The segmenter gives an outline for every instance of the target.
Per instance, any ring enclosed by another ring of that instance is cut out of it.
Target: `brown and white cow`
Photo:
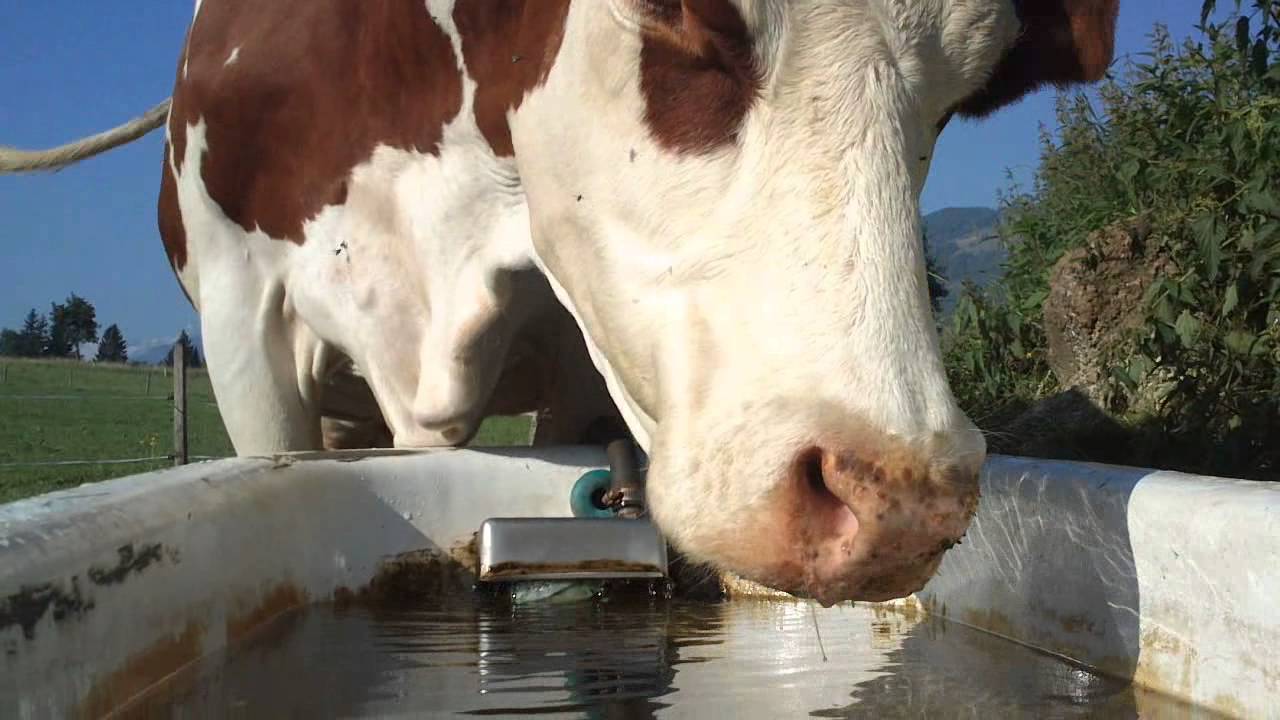
[[[1117,0],[204,0],[198,3],[172,97],[159,202],[160,231],[173,266],[201,318],[209,368],[226,426],[240,454],[319,448],[326,416],[333,445],[385,424],[397,447],[464,443],[487,413],[552,407],[545,440],[571,440],[614,403],[650,458],[648,496],[655,522],[689,555],[824,602],[900,597],[921,587],[966,528],[976,506],[984,440],[954,402],[943,373],[926,288],[917,203],[937,136],[950,116],[985,114],[1042,85],[1098,80],[1111,59]]]

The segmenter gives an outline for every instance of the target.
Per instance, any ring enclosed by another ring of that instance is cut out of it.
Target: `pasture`
[[[69,487],[167,467],[172,449],[172,376],[164,367],[94,364],[65,360],[24,360],[0,358],[0,503]],[[234,454],[217,409],[206,370],[193,368],[188,374],[188,423],[189,453],[194,457],[222,457]],[[483,425],[473,446],[528,445],[529,421],[523,417],[492,418]],[[102,461],[141,458],[156,458],[124,465]],[[93,461],[85,464],[60,465],[50,464],[71,461]]]

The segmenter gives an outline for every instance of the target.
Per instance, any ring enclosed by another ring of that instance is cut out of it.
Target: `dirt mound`
[[[1151,228],[1142,220],[1131,220],[1107,227],[1090,235],[1082,246],[1066,252],[1052,270],[1048,295],[1042,308],[1049,366],[1063,388],[1078,388],[1093,400],[1102,400],[1101,384],[1107,373],[1106,360],[1122,347],[1126,334],[1143,322],[1143,298],[1155,278],[1176,271],[1173,262],[1147,242]]]

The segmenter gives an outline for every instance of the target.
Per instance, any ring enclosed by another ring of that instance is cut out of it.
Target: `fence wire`
[[[172,455],[132,458],[89,460],[63,460],[6,462],[0,463],[0,469],[27,467],[85,466],[98,465],[112,465],[135,464],[166,461],[171,463],[176,457]],[[230,456],[205,456],[189,455],[188,459],[194,461],[205,461],[222,459]]]
[[[35,408],[41,403],[68,403],[95,402],[118,403],[125,408],[147,406],[145,417],[151,418],[158,405],[173,413],[176,409],[172,372],[166,368],[144,369],[101,367],[79,363],[63,365],[3,359],[0,363],[0,386],[10,392],[0,392],[0,401],[20,404],[0,419],[22,423],[28,407]],[[46,458],[0,460],[0,470],[52,468],[102,467],[174,463],[178,454],[178,448],[167,448],[163,438],[172,432],[173,426],[167,422],[162,425],[151,420],[141,424],[144,438],[153,438],[137,449],[160,450],[171,449],[169,453],[131,457],[111,457],[111,449],[128,451],[127,443],[112,447],[102,446],[104,457],[93,457],[98,447],[83,454],[91,457],[65,457],[71,452],[45,452]],[[206,412],[217,407],[205,378],[196,379],[189,368],[186,413],[187,447],[205,445],[200,449],[222,452],[226,443],[219,418]],[[79,410],[70,412],[76,419],[66,432],[73,433],[92,418]],[[188,453],[187,462],[215,460],[235,454],[215,455]],[[45,437],[54,426],[46,412],[44,416]],[[18,448],[24,447],[21,429],[15,437]],[[201,423],[191,412],[200,407]],[[55,440],[49,450],[66,443]],[[156,448],[155,439],[161,439],[161,446]],[[212,417],[217,427],[209,426]],[[27,407],[21,403],[37,403]]]

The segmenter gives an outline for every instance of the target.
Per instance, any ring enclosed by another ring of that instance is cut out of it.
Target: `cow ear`
[[[1011,103],[1046,84],[1060,87],[1101,80],[1113,58],[1116,21],[1120,0],[1014,0],[1023,29],[1016,43],[1005,55],[984,87],[960,103],[956,109],[964,116],[982,116]]]
[[[663,42],[674,46],[704,61],[721,63],[727,65],[744,59],[737,56],[744,51],[750,53],[749,33],[741,14],[731,0],[630,0],[630,5],[635,9],[637,21],[648,41]]]
[[[635,9],[642,37],[640,61],[640,87],[646,102],[645,119],[655,139],[669,150],[702,152],[711,150],[733,140],[742,121],[760,90],[760,77],[751,34],[744,19],[732,0],[628,0]]]

